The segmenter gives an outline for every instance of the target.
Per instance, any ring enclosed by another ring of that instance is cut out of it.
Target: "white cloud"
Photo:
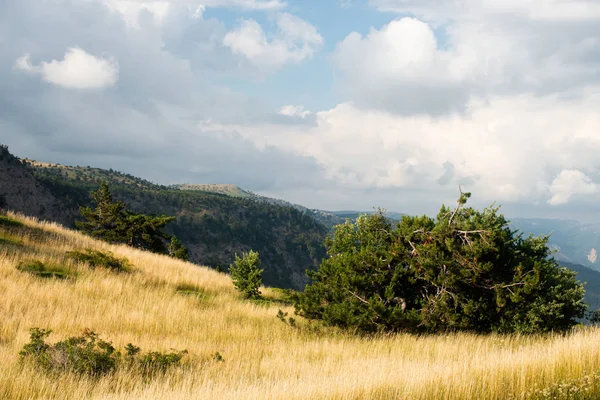
[[[596,252],[595,248],[592,248],[588,254],[587,257],[588,261],[593,264],[594,263],[595,263],[598,257],[597,250]]]
[[[43,80],[54,85],[70,89],[100,89],[112,86],[117,82],[119,69],[117,63],[114,59],[97,57],[86,52],[79,48],[69,48],[66,53],[63,60],[53,60],[49,62],[43,62],[38,66],[31,65],[30,55],[26,54],[15,61],[15,68],[31,74],[41,75]]]
[[[187,7],[190,11],[190,18],[200,18],[204,11],[207,7],[222,8],[236,8],[244,10],[253,10],[272,11],[282,9],[286,7],[286,3],[279,0],[167,0],[97,0],[104,4],[107,8],[114,12],[121,14],[127,25],[134,28],[140,28],[139,22],[142,13],[147,12],[152,16],[155,23],[161,25],[173,7]]]
[[[408,190],[410,194],[428,192],[451,196],[455,195],[457,184],[461,184],[488,204],[494,201],[511,202],[564,204],[570,198],[587,201],[584,195],[596,193],[596,187],[580,170],[600,172],[596,157],[600,150],[600,115],[596,111],[600,106],[600,92],[596,87],[576,101],[562,100],[556,96],[537,97],[533,95],[498,97],[485,101],[470,101],[464,114],[433,117],[425,115],[401,116],[381,111],[360,109],[349,103],[339,105],[329,111],[316,112],[316,127],[267,125],[229,127],[255,143],[259,147],[272,146],[315,158],[323,167],[327,177],[341,187],[348,189],[360,189]]]
[[[523,17],[532,20],[587,20],[600,18],[600,5],[594,0],[464,0],[370,0],[370,2],[381,10],[402,13],[410,13],[423,16],[429,19],[469,19],[484,16],[506,14]]]
[[[404,15],[381,27],[373,28],[364,36],[354,31],[338,44],[333,58],[335,67],[342,72],[341,86],[348,99],[363,107],[387,110],[406,115],[424,113],[437,115],[457,111],[462,112],[472,97],[485,98],[497,95],[533,93],[539,94],[558,93],[600,83],[600,77],[597,73],[600,64],[600,3],[589,0],[376,0],[370,2],[381,9],[400,13]],[[404,17],[412,13],[416,18]]]
[[[594,183],[586,174],[578,170],[562,170],[551,183],[550,190],[552,197],[548,201],[549,204],[554,205],[559,205],[568,203],[573,196],[594,194],[598,193],[598,184]]]
[[[279,13],[274,20],[278,30],[270,40],[260,24],[254,20],[242,20],[237,28],[226,34],[223,40],[223,44],[231,49],[234,54],[242,55],[251,63],[259,68],[270,69],[275,69],[289,63],[297,63],[312,57],[314,53],[320,49],[323,43],[323,39],[314,26],[300,18],[287,13]]]
[[[139,20],[142,13],[147,11],[153,18],[155,23],[160,24],[166,17],[169,11],[170,6],[170,2],[166,1],[146,1],[124,0],[100,0],[107,8],[122,15],[128,26],[139,28]]]
[[[286,116],[292,117],[305,118],[313,114],[310,110],[305,110],[303,106],[299,105],[286,105],[281,108],[278,113],[281,115]]]

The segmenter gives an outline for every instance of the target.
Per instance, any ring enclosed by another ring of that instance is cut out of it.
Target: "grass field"
[[[600,398],[600,329],[581,327],[566,335],[535,337],[457,334],[419,337],[403,334],[364,339],[323,328],[298,318],[296,328],[275,317],[279,309],[292,315],[294,309],[278,302],[280,292],[272,289],[262,289],[269,301],[259,303],[240,299],[227,275],[187,263],[121,246],[108,245],[54,225],[10,214],[0,220],[0,399],[399,399],[417,399]],[[29,327],[52,328],[51,343],[80,333],[88,327],[119,348],[131,342],[146,350],[188,350],[183,366],[149,381],[134,372],[125,370],[97,379],[68,374],[49,376],[19,361],[18,353],[29,339]],[[99,268],[91,269],[64,257],[67,251],[87,248],[112,251],[118,257],[127,257],[134,267],[131,273],[116,273]],[[40,278],[15,268],[22,260],[39,260],[58,267],[72,279]],[[214,359],[218,351],[224,361]]]

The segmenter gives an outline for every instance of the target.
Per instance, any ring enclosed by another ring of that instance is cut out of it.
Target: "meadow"
[[[539,336],[454,334],[425,336],[401,334],[360,337],[322,326],[293,315],[293,307],[281,301],[282,291],[262,287],[264,301],[245,300],[236,292],[228,275],[189,263],[123,246],[108,245],[57,225],[13,214],[0,219],[0,399],[392,399],[496,399],[557,398],[589,399],[600,398],[600,328],[580,326],[567,334]],[[48,341],[53,343],[90,329],[120,348],[131,342],[145,350],[188,350],[181,366],[149,380],[133,371],[124,369],[97,379],[73,374],[49,375],[20,360],[18,353],[28,341],[30,327],[53,329]],[[111,252],[132,262],[132,272],[120,273],[100,268],[93,269],[64,256],[69,251],[87,248]],[[15,268],[22,260],[36,260],[59,267],[71,279],[41,278]],[[276,318],[279,310],[297,319],[294,325]]]

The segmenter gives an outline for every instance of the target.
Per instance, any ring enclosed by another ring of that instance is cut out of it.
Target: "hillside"
[[[589,310],[596,310],[600,308],[600,272],[581,265],[564,262],[560,262],[560,265],[577,272],[577,279],[582,282],[586,282],[585,289],[586,290],[585,297],[585,301],[589,306]]]
[[[127,207],[135,212],[176,216],[177,220],[167,226],[168,233],[177,235],[190,251],[190,258],[195,263],[226,270],[233,261],[235,255],[251,249],[259,252],[264,270],[264,281],[266,285],[287,288],[303,289],[308,280],[304,271],[318,266],[325,253],[323,242],[328,230],[312,218],[296,208],[256,201],[250,198],[163,186],[117,171],[86,167],[58,165],[29,160],[23,162],[10,155],[13,164],[10,175],[0,169],[0,178],[8,180],[18,193],[25,193],[31,186],[43,194],[32,197],[26,194],[20,197],[8,194],[6,208],[59,222],[72,228],[80,206],[90,205],[89,192],[97,189],[103,180],[108,183],[115,199],[123,201]],[[27,181],[14,179],[15,175],[27,177]],[[4,193],[7,186],[0,186],[0,193]],[[53,206],[38,207],[47,203]]]
[[[66,209],[61,201],[50,193],[47,189],[36,180],[31,169],[27,168],[20,160],[11,154],[6,146],[0,145],[0,208],[7,207],[20,211],[28,215],[34,215],[62,223],[69,223],[75,214],[72,210]]]
[[[0,220],[0,289],[3,295],[0,307],[0,399],[16,399],[221,399],[438,399],[552,398],[567,391],[585,393],[588,399],[600,395],[600,330],[588,327],[566,335],[536,337],[457,334],[421,337],[403,334],[366,338],[348,335],[312,324],[298,317],[294,327],[276,318],[278,310],[291,313],[293,309],[281,303],[279,290],[263,289],[266,299],[260,302],[242,301],[235,291],[228,276],[206,268],[126,247],[109,245],[57,226],[10,214]],[[29,339],[27,330],[32,327],[52,328],[51,343],[76,335],[89,328],[119,348],[131,342],[148,351],[188,350],[183,367],[149,379],[132,370],[119,370],[113,374],[93,380],[70,374],[47,375],[19,362],[18,353]],[[99,267],[95,269],[65,258],[66,251],[85,248],[114,252],[115,256],[128,258],[134,270],[128,273],[111,272]],[[15,268],[21,260],[39,260],[60,266],[73,277],[67,280],[36,277]]]

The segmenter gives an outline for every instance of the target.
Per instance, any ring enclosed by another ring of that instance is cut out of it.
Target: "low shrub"
[[[108,342],[101,340],[95,332],[86,329],[82,336],[69,338],[53,345],[45,344],[45,339],[51,334],[51,330],[32,328],[30,332],[30,343],[26,344],[20,354],[21,358],[31,360],[35,366],[40,368],[46,372],[69,372],[92,376],[104,375],[113,371],[117,368],[120,356],[119,352]]]
[[[102,267],[118,272],[129,272],[131,269],[131,265],[127,258],[119,258],[113,255],[113,253],[106,251],[104,252],[91,249],[86,249],[84,250],[74,250],[66,253],[67,257],[79,262],[88,264],[91,268]]]
[[[130,343],[124,347],[124,355],[109,342],[100,339],[98,334],[88,329],[84,330],[83,335],[68,338],[52,345],[44,341],[53,331],[39,328],[30,328],[30,342],[25,345],[20,353],[21,361],[31,361],[33,365],[47,373],[71,373],[97,377],[111,373],[123,367],[139,371],[144,377],[150,377],[163,373],[172,368],[181,366],[181,361],[187,350],[168,353],[155,351],[142,354],[140,348]]]
[[[171,368],[180,366],[182,358],[187,354],[187,350],[173,352],[169,353],[163,352],[149,352],[144,354],[140,354],[140,348],[129,343],[125,348],[126,352],[126,359],[130,364],[133,367],[137,369],[145,376],[152,376],[157,374],[164,373]]]
[[[43,278],[47,278],[66,279],[72,277],[69,271],[66,267],[56,265],[48,264],[38,260],[25,260],[19,262],[16,267],[19,271],[27,273]]]

